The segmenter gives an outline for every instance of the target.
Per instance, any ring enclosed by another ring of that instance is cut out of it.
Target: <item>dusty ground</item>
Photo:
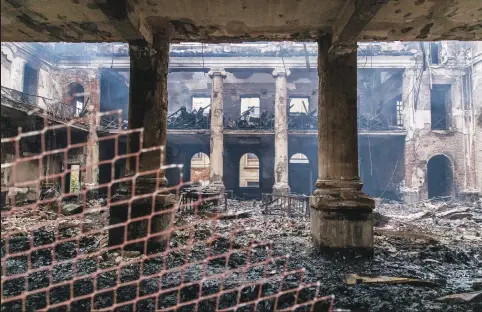
[[[76,216],[60,216],[48,209],[28,210],[2,220],[2,277],[34,271],[23,278],[11,279],[2,285],[3,298],[20,295],[27,287],[29,291],[49,287],[49,297],[43,292],[28,297],[26,303],[27,310],[45,310],[47,303],[60,305],[55,311],[64,311],[66,307],[60,304],[72,300],[71,311],[86,311],[117,306],[116,311],[132,311],[135,306],[129,303],[137,297],[157,293],[161,289],[172,289],[176,291],[136,301],[138,311],[151,311],[176,305],[180,288],[180,303],[195,299],[200,292],[199,286],[181,287],[181,282],[202,281],[202,295],[219,292],[221,286],[228,289],[259,280],[263,275],[271,280],[263,284],[262,294],[275,293],[280,281],[287,271],[305,268],[304,282],[320,281],[321,295],[335,295],[335,308],[357,311],[482,311],[482,301],[473,300],[467,303],[438,300],[444,295],[481,290],[482,268],[482,208],[481,201],[469,203],[426,203],[410,206],[384,202],[378,206],[374,257],[370,259],[361,258],[349,259],[340,255],[327,257],[312,248],[308,219],[263,215],[260,203],[229,201],[230,212],[251,210],[250,217],[234,220],[211,221],[206,214],[194,215],[188,211],[177,215],[174,232],[170,244],[171,251],[162,256],[142,256],[135,251],[122,254],[114,251],[105,252],[105,233],[79,238],[78,244],[68,243],[49,245],[54,242],[57,230],[59,237],[81,237],[82,225],[92,229],[101,228],[106,221],[105,214],[98,211],[100,204],[96,202],[91,205],[85,219],[80,221]],[[367,284],[347,285],[342,278],[351,273],[376,276],[412,277],[433,282],[412,284]],[[13,229],[26,233],[10,240],[8,252],[28,251],[32,240],[35,246],[48,246],[32,253],[30,259],[23,255],[5,260],[7,252],[3,236]],[[270,253],[273,257],[290,255],[288,262],[281,259],[264,267],[258,266],[238,272],[249,264],[262,263]],[[260,288],[254,286],[241,289],[241,302],[257,298]],[[229,308],[235,305],[237,293],[228,293],[221,298],[220,308]],[[283,289],[297,286],[301,280],[299,274],[285,276]],[[21,301],[2,304],[2,311],[22,311]],[[78,297],[91,294],[120,285],[116,292],[106,291],[90,300],[74,300]],[[199,306],[199,311],[212,311],[216,303],[208,299]],[[273,311],[273,301],[267,300],[258,306],[258,311]],[[308,291],[301,294],[298,302],[311,299],[313,294]],[[208,277],[221,272],[230,272],[223,280]],[[288,297],[281,299],[281,305],[289,306],[293,299]],[[215,258],[229,250],[234,252],[226,258]],[[53,257],[62,263],[51,266]],[[159,275],[164,266],[170,273]],[[140,278],[144,279],[138,284],[128,284]],[[320,311],[327,310],[327,305],[318,306]],[[188,306],[178,311],[188,311],[193,308]],[[188,254],[182,247],[190,246]],[[253,243],[262,245],[250,249]],[[74,261],[80,255],[84,259]],[[248,305],[243,311],[251,311]]]

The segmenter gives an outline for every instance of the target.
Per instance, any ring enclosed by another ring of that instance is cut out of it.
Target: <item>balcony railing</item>
[[[53,117],[63,120],[70,120],[79,116],[78,112],[75,111],[73,106],[59,101],[35,95],[29,94],[2,86],[1,89],[1,94],[2,102],[5,100],[10,100],[11,104],[16,108],[32,110],[36,109]],[[86,104],[87,104],[89,99],[87,99]]]
[[[194,110],[190,112],[184,106],[168,116],[168,129],[209,129],[210,125],[210,113],[205,115],[204,111],[208,106],[198,110]]]

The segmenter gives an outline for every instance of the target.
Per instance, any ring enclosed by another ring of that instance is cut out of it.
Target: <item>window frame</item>
[[[307,108],[309,114],[310,110],[310,104],[311,106],[310,100],[310,96],[295,95],[293,96],[289,96],[288,101],[288,113],[292,113],[291,109],[290,108],[291,104],[291,100],[294,99],[307,99]],[[303,108],[302,106],[302,111],[293,111],[293,113],[303,113],[305,112]]]
[[[244,168],[251,169],[259,168],[259,158],[256,154],[247,152],[242,156],[247,155],[245,160],[245,164]],[[249,159],[249,154],[252,154],[256,156],[256,159],[253,158]],[[254,163],[256,164],[253,164]]]
[[[194,108],[194,99],[197,98],[208,98],[209,100],[209,104],[207,105],[211,105],[212,103],[212,99],[210,95],[202,94],[193,94],[195,95],[191,95],[191,111],[193,111],[195,109],[197,110],[198,108]],[[209,106],[203,113],[203,115],[208,115],[210,111],[211,107]]]
[[[243,116],[241,115],[245,112],[242,109],[243,103],[243,99],[250,99],[254,98],[258,99],[258,101],[257,114],[251,114],[248,116],[255,117],[260,117],[261,113],[261,99],[259,95],[242,95],[240,98],[240,106],[239,116]],[[246,108],[249,109],[249,106]],[[256,108],[255,111],[256,113]]]
[[[258,181],[246,179],[246,186],[244,187],[253,188],[258,188],[260,187],[260,183],[258,179]],[[250,186],[249,183],[255,183],[258,185],[254,186]]]
[[[397,126],[403,126],[404,124],[403,116],[404,104],[402,100],[397,100],[396,103],[396,108]]]

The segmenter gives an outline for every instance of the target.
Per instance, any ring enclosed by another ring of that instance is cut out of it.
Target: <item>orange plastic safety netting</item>
[[[4,202],[2,210],[1,255],[2,274],[1,287],[2,311],[276,311],[327,311],[332,309],[333,297],[320,294],[318,282],[305,282],[304,269],[291,267],[289,255],[276,253],[272,242],[257,239],[249,220],[236,218],[220,218],[215,208],[206,213],[215,198],[201,198],[187,202],[179,199],[180,190],[190,183],[181,183],[173,187],[139,192],[138,184],[129,182],[150,174],[160,175],[161,171],[174,170],[182,177],[181,166],[160,164],[158,169],[140,173],[138,163],[144,153],[162,153],[164,149],[160,146],[129,153],[119,148],[130,134],[137,133],[142,145],[142,129],[124,131],[118,112],[102,113],[65,123],[53,121],[49,116],[36,112],[28,116],[37,120],[32,130],[4,133],[2,137],[2,193]],[[134,175],[119,174],[119,164],[125,163],[126,159],[135,159]],[[107,172],[110,178],[95,184],[82,183],[100,172]],[[109,120],[109,129],[87,118]],[[94,135],[89,134],[89,124],[98,128]],[[99,152],[99,148],[110,150],[107,156]]]

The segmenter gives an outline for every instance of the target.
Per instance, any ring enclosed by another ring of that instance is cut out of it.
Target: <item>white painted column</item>
[[[11,67],[11,71],[10,88],[18,91],[23,92],[24,79],[24,75],[25,65],[27,61],[21,58],[17,57],[15,57],[12,62]]]
[[[275,183],[273,186],[273,194],[286,194],[290,193],[290,188],[288,182],[288,166],[289,162],[288,153],[288,140],[287,105],[287,77],[290,73],[290,71],[283,68],[277,68],[273,71],[273,75],[276,79],[275,111],[275,122],[274,126],[275,144],[275,162],[274,166],[275,168],[274,177]]]
[[[224,149],[223,126],[223,81],[226,76],[226,72],[221,68],[213,69],[209,72],[209,75],[212,79],[212,90],[211,105],[210,112],[211,110],[210,141],[210,187],[218,188],[222,191],[224,191],[223,174],[223,157]]]

